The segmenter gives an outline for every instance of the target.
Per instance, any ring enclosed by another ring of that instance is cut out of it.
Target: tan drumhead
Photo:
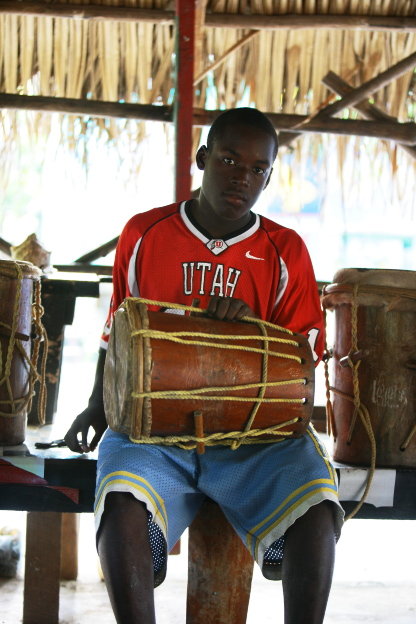
[[[37,267],[30,262],[14,260],[0,260],[0,277],[5,276],[13,278],[19,276],[19,268],[22,275],[22,277],[37,280],[41,277],[42,271]]]
[[[390,287],[395,288],[416,289],[416,271],[406,270],[384,269],[352,268],[345,268],[336,272],[333,279],[333,283],[342,284],[346,283],[351,284],[358,284]]]

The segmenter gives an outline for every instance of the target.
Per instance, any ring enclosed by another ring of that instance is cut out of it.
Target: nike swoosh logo
[[[250,251],[247,251],[245,255],[246,257],[247,258],[255,260],[264,260],[264,258],[258,257],[251,255]]]

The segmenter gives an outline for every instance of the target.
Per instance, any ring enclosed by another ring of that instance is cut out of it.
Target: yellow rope
[[[206,332],[197,332],[181,331],[171,332],[167,335],[163,330],[140,329],[132,331],[132,336],[139,335],[149,336],[153,338],[167,339],[176,341],[180,342],[182,339],[185,344],[193,344],[195,341],[184,340],[183,337],[190,336],[190,337],[238,341],[249,341],[261,339],[264,342],[272,342],[291,345],[294,346],[299,346],[298,342],[294,340],[290,340],[266,335],[262,336],[256,335],[214,334]],[[206,343],[210,346],[216,346],[214,343]],[[239,348],[238,346],[231,348]]]
[[[47,399],[46,376],[46,369],[48,350],[48,338],[46,330],[41,321],[44,312],[44,308],[41,304],[41,285],[40,281],[35,284],[35,300],[32,307],[34,324],[36,329],[36,334],[34,339],[33,358],[32,356],[33,367],[36,372],[36,379],[39,383],[38,414],[38,420],[40,424],[45,424],[46,405]],[[42,357],[41,359],[40,374],[37,373],[37,365],[39,349],[42,342],[43,344]]]
[[[132,397],[137,398],[165,399],[192,400],[244,402],[273,403],[304,404],[304,399],[292,399],[248,397],[216,396],[206,396],[193,394],[194,391],[161,391],[157,392],[146,392],[140,393],[132,392]],[[266,384],[258,384],[260,385],[269,386]]]
[[[266,386],[271,384],[268,381],[268,369],[269,343],[266,339],[268,338],[267,332],[265,326],[259,324],[259,327],[263,335],[264,343],[265,347],[262,359],[262,380],[259,386],[259,393],[258,398],[254,404],[254,405],[244,429],[244,434],[247,435],[251,428],[261,403],[266,401],[264,397]],[[236,450],[243,442],[243,440],[249,439],[241,436],[230,444],[232,450]]]
[[[224,386],[218,387],[200,388],[188,390],[171,390],[140,392],[132,392],[131,396],[134,398],[145,398],[175,400],[173,399],[184,400],[194,400],[198,399],[203,400],[247,402],[285,403],[300,404],[304,403],[304,399],[293,399],[250,397],[218,396],[202,396],[206,393],[215,391],[218,392],[233,391],[257,388],[263,388],[297,384],[304,385],[306,381],[302,378],[292,380],[277,382],[261,382],[257,383],[233,386]]]
[[[234,345],[222,344],[197,340],[185,340],[174,333],[172,334],[157,330],[146,329],[132,331],[132,336],[141,336],[156,339],[166,340],[185,345],[202,346],[210,348],[215,348],[227,350],[234,350],[257,353],[263,354],[267,351],[263,349],[252,347],[247,347],[240,345]],[[194,336],[205,336],[212,339],[222,339],[235,340],[241,338],[236,336],[206,334],[189,332],[185,335]],[[271,351],[266,352],[271,356],[294,360],[301,364],[302,359],[296,355],[282,353]],[[285,341],[271,337],[265,337],[265,341],[284,342],[298,346],[298,343],[291,341]],[[247,340],[258,340],[261,338],[258,334],[254,336],[245,336],[240,339]]]
[[[175,445],[189,449],[196,448],[198,442],[207,445],[214,445],[218,444],[231,446],[233,449],[233,444],[236,440],[241,444],[264,443],[271,443],[271,439],[255,439],[259,436],[266,435],[273,436],[286,437],[290,436],[294,433],[290,431],[282,431],[282,428],[298,422],[297,418],[273,426],[265,429],[251,429],[248,431],[235,431],[226,433],[222,432],[210,434],[205,437],[200,437],[188,435],[178,436],[151,436],[138,439],[130,437],[131,441],[140,444],[154,444]]]
[[[194,312],[200,315],[206,313],[206,310],[198,307],[160,301],[141,298],[130,297],[129,300],[134,302],[143,303],[147,305],[151,305],[169,309],[176,309],[185,311]],[[294,332],[284,327],[279,326],[270,322],[253,317],[245,316],[240,320],[250,322],[281,331],[290,335],[294,335]]]
[[[358,372],[360,360],[354,363],[348,357],[348,363],[352,370],[355,413],[352,419],[354,423],[358,414],[369,438],[371,450],[370,469],[363,494],[358,504],[346,518],[346,520],[350,519],[357,513],[364,503],[367,497],[374,476],[376,463],[376,443],[369,412],[366,406],[361,403]],[[351,349],[354,353],[358,351],[358,293],[359,285],[354,285],[352,302],[351,307]],[[353,431],[351,428],[351,436]]]
[[[148,400],[158,399],[250,402],[254,404],[243,431],[230,433],[220,432],[201,438],[194,436],[149,436],[136,439],[131,436],[132,442],[175,445],[185,448],[195,448],[199,442],[206,445],[217,444],[228,444],[234,451],[240,444],[270,442],[270,440],[260,440],[255,437],[266,434],[283,437],[293,435],[293,432],[281,431],[283,427],[299,422],[299,418],[276,425],[267,429],[251,429],[261,403],[274,403],[303,404],[305,399],[264,398],[266,388],[294,384],[305,384],[305,378],[272,382],[268,381],[268,363],[269,355],[293,360],[302,364],[302,358],[291,354],[280,353],[269,350],[269,343],[283,343],[299,347],[299,343],[295,340],[272,337],[267,334],[267,326],[290,335],[295,335],[290,330],[252,317],[243,317],[243,320],[256,324],[260,328],[261,335],[241,336],[182,331],[168,332],[144,328],[132,331],[131,336],[139,336],[145,339],[161,339],[191,346],[205,346],[211,348],[229,349],[259,353],[262,355],[262,364],[261,381],[257,383],[218,387],[200,388],[189,390],[175,390],[132,392],[132,398]],[[139,298],[129,298],[130,302],[200,313],[206,312],[196,307]],[[209,395],[207,393],[233,391],[258,388],[258,397],[244,397]],[[257,348],[240,345],[224,345],[212,340],[261,340],[264,348]],[[195,339],[187,340],[187,336],[194,338],[210,338],[210,342]],[[128,306],[126,313],[130,316]]]

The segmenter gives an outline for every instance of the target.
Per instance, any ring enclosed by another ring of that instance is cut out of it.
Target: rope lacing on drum
[[[358,370],[360,365],[360,360],[354,362],[351,356],[352,353],[358,352],[358,295],[359,285],[355,284],[352,291],[351,310],[351,346],[350,351],[345,360],[352,373],[353,391],[352,397],[330,385],[328,368],[329,352],[325,346],[326,357],[324,358],[326,393],[327,402],[326,407],[327,411],[328,433],[332,432],[336,438],[335,423],[332,404],[330,398],[330,391],[354,403],[354,410],[347,439],[347,443],[351,443],[353,433],[357,420],[358,415],[369,438],[371,451],[370,460],[370,468],[364,491],[358,504],[346,518],[346,520],[350,519],[357,514],[367,498],[375,472],[376,462],[376,442],[368,409],[361,401],[360,394]]]
[[[268,381],[268,362],[270,356],[294,360],[300,364],[303,359],[295,355],[269,351],[269,343],[289,344],[299,346],[297,340],[272,337],[267,335],[267,326],[278,330],[291,336],[295,335],[290,330],[259,319],[245,316],[240,320],[252,323],[258,326],[262,335],[253,335],[241,336],[178,331],[169,333],[149,328],[132,331],[132,336],[138,335],[148,339],[162,339],[182,344],[260,353],[262,357],[261,381],[257,383],[186,390],[176,390],[132,392],[132,397],[142,399],[163,399],[233,401],[254,403],[243,431],[223,432],[211,434],[201,437],[188,435],[174,436],[143,436],[139,439],[129,437],[134,443],[142,443],[175,445],[185,449],[195,448],[199,442],[207,445],[224,444],[230,446],[233,451],[242,444],[270,443],[270,439],[260,439],[259,436],[275,436],[283,439],[292,435],[293,431],[284,431],[283,428],[297,423],[299,419],[295,418],[264,429],[252,429],[255,417],[262,403],[304,404],[304,399],[264,398],[266,388],[294,384],[305,384],[304,378],[286,380],[275,382]],[[206,311],[197,307],[139,298],[129,298],[129,300],[170,309],[177,309],[193,313],[202,314]],[[263,348],[258,348],[239,345],[229,345],[199,340],[203,338],[222,340],[263,340]],[[258,397],[239,397],[223,395],[208,395],[212,392],[223,392],[250,389],[259,388]],[[188,341],[187,337],[199,338]]]
[[[2,267],[3,274],[12,278],[17,277],[17,282],[12,321],[11,325],[0,321],[0,326],[4,328],[8,337],[7,354],[3,354],[0,342],[0,386],[4,386],[7,391],[8,399],[0,399],[0,406],[9,407],[9,411],[0,410],[0,416],[7,417],[16,417],[25,411],[29,411],[34,393],[34,386],[36,382],[40,383],[38,407],[38,420],[43,425],[45,421],[46,397],[46,389],[45,378],[47,350],[47,339],[46,332],[41,322],[41,318],[43,314],[43,308],[41,304],[41,289],[39,280],[35,282],[34,299],[32,306],[32,320],[36,329],[36,334],[33,340],[33,347],[31,357],[29,357],[24,348],[18,332],[19,309],[21,296],[23,274],[22,269],[18,262],[11,262],[12,270]],[[28,373],[28,391],[23,397],[14,397],[11,381],[12,363],[17,351],[27,367]],[[38,373],[37,366],[41,341],[45,341],[41,362],[41,372]]]

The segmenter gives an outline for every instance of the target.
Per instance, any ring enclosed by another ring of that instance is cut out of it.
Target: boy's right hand
[[[96,448],[99,441],[107,428],[107,424],[104,411],[103,406],[89,405],[86,409],[77,416],[64,437],[66,444],[72,451],[82,453],[92,451]],[[88,435],[90,428],[94,428],[95,434],[88,444]]]

